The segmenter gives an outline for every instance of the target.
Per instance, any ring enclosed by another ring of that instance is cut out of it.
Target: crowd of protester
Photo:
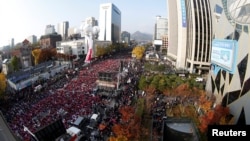
[[[24,126],[28,128],[33,133],[61,118],[62,118],[66,129],[70,127],[73,122],[80,116],[90,117],[94,113],[98,113],[101,117],[100,124],[105,125],[105,130],[94,130],[99,132],[95,137],[95,140],[102,140],[112,134],[112,125],[118,122],[120,116],[118,110],[121,106],[130,104],[135,97],[136,84],[139,80],[141,64],[134,65],[130,57],[128,56],[121,56],[117,55],[111,57],[96,61],[84,67],[80,66],[78,72],[71,73],[63,72],[59,74],[58,73],[59,79],[49,81],[46,87],[41,91],[36,93],[27,89],[27,91],[23,91],[23,94],[30,94],[27,99],[16,100],[5,113],[5,116],[9,126],[16,136],[18,136],[21,140],[30,141],[32,136],[29,133],[24,131]],[[115,91],[116,90],[108,91],[110,96],[106,97],[97,94],[93,94],[93,90],[96,86],[96,81],[98,78],[98,72],[119,71],[121,57],[124,62],[124,68],[129,69],[125,72],[126,74],[121,77],[120,90],[120,97],[110,97]],[[113,106],[109,102],[114,101]],[[92,136],[89,140],[94,140]]]

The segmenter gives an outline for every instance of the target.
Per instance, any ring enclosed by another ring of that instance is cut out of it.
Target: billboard
[[[223,40],[215,39],[212,42],[211,62],[211,63],[220,67],[225,70],[231,72],[229,73],[234,73],[235,69],[237,56],[238,48],[238,42],[234,40],[227,40],[221,39]]]

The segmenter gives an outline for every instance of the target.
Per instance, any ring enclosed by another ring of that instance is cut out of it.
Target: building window
[[[243,31],[247,33],[248,33],[248,26],[246,24],[243,28]]]

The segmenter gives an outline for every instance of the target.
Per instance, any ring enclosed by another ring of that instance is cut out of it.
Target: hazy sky
[[[57,29],[57,24],[64,21],[69,21],[69,27],[80,27],[81,23],[88,17],[94,17],[99,21],[99,10],[100,4],[107,3],[111,2],[119,8],[122,14],[121,23],[121,30],[130,32],[131,34],[137,31],[153,34],[154,26],[156,20],[155,16],[159,15],[163,17],[167,17],[167,0],[0,0],[0,47],[4,46],[9,44],[11,38],[14,38],[15,44],[22,41],[29,36],[36,35],[39,39],[41,35],[44,35],[46,26],[50,24],[55,26],[56,31]]]

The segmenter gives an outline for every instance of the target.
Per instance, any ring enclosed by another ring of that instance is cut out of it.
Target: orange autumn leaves
[[[219,125],[232,124],[233,120],[233,118],[229,118],[230,116],[229,108],[228,107],[224,107],[220,105],[217,105],[214,109],[210,109],[205,113],[207,114],[202,115],[200,118],[200,123],[199,128],[202,133],[205,133],[207,131],[208,125]]]
[[[135,108],[130,106],[124,106],[119,109],[119,111],[121,115],[121,119],[119,123],[113,125],[112,130],[115,135],[114,137],[110,137],[109,141],[122,141],[135,140],[139,139],[140,135],[141,125],[140,126],[141,120],[141,118],[137,117],[135,113]]]

